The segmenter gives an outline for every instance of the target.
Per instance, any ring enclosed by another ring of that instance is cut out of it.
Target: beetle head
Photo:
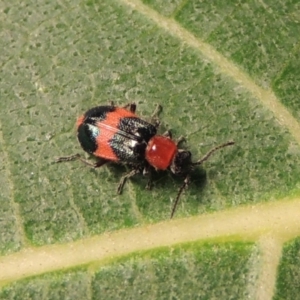
[[[192,164],[191,158],[192,156],[190,151],[187,151],[182,149],[178,149],[178,150],[172,161],[171,166],[170,164],[170,169],[173,174],[178,175],[183,174],[189,172]]]

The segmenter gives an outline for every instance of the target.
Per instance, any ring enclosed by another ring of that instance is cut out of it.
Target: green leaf
[[[0,5],[1,18],[0,135],[0,187],[0,285],[0,299],[98,299],[102,296],[106,299],[176,299],[247,299],[295,299],[298,294],[299,210],[300,179],[299,68],[299,21],[300,5],[295,1],[230,1],[199,1],[120,0],[52,2],[27,0],[19,4],[4,0]],[[154,188],[150,191],[145,190],[146,179],[138,175],[127,182],[122,195],[115,194],[118,182],[128,167],[113,164],[94,170],[78,162],[55,164],[56,157],[83,152],[76,140],[75,119],[88,109],[112,102],[121,106],[134,101],[137,105],[137,114],[148,121],[158,102],[162,107],[160,132],[171,130],[175,139],[183,134],[187,141],[184,147],[190,150],[195,161],[217,145],[230,140],[236,145],[220,150],[192,174],[192,182],[181,198],[174,220],[169,220],[171,209],[183,179],[172,176],[167,172],[157,172],[154,176]]]

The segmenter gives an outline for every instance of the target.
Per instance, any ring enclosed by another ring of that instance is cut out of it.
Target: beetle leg
[[[185,188],[187,188],[190,182],[190,175],[188,174],[184,180],[184,181],[177,194],[177,196],[174,202],[172,209],[170,218],[172,219],[174,215],[180,199],[180,197]]]
[[[105,164],[106,163],[110,161],[105,159],[100,159],[98,158],[97,162],[93,164],[92,165],[93,168],[98,168]],[[80,160],[85,163],[86,161],[84,160]]]
[[[135,103],[131,103],[129,107],[129,110],[133,113],[137,112],[136,111],[136,104]]]
[[[141,172],[140,171],[139,169],[134,169],[132,170],[126,174],[122,176],[118,186],[117,193],[120,194],[121,194],[124,186],[128,178],[129,178]]]
[[[184,143],[186,140],[184,136],[180,136],[176,141],[177,148],[183,141]],[[168,130],[162,134],[162,136],[172,139],[172,134],[170,130]]]
[[[160,123],[159,118],[159,114],[160,114],[162,110],[162,106],[158,104],[155,109],[155,110],[151,116],[151,120],[150,122],[157,128],[159,127]]]
[[[172,134],[170,130],[168,130],[162,134],[163,136],[168,138],[172,139]]]
[[[152,186],[152,170],[149,165],[148,165],[144,167],[143,171],[143,175],[148,177],[148,182],[147,180],[146,188],[147,190],[151,190]]]
[[[72,161],[76,160],[80,158],[80,154],[77,154],[73,155],[64,157],[60,157],[55,159],[55,162],[59,163],[60,162]]]
[[[152,181],[151,174],[149,177],[145,188],[148,190],[151,190],[152,188],[153,182]]]
[[[87,160],[83,159],[80,154],[77,154],[73,155],[65,157],[60,157],[56,159],[57,164],[58,163],[61,162],[65,162],[79,160],[83,163],[93,168],[97,168],[102,166],[103,165],[108,162],[108,160],[102,159],[100,157],[96,163],[92,163]]]
[[[176,144],[178,147],[182,142],[186,142],[186,140],[184,136],[181,136],[177,139]]]
[[[128,108],[130,112],[135,113],[136,111],[136,104],[134,103],[129,103],[124,106],[122,107],[128,110]]]

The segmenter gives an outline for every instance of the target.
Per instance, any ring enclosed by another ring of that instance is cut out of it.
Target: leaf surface
[[[298,267],[299,201],[300,156],[299,93],[299,29],[300,4],[292,1],[230,1],[185,1],[133,0],[52,2],[27,0],[17,4],[4,0],[0,5],[1,20],[0,133],[1,202],[0,209],[0,281],[2,287],[0,299],[99,299],[99,295],[106,295],[105,299],[128,298],[152,299],[183,298],[183,294],[195,298],[244,299],[248,297],[259,299],[281,299],[288,289],[293,300],[297,294],[297,276],[285,276],[286,272]],[[54,164],[55,157],[83,152],[76,140],[74,125],[77,117],[90,108],[111,102],[121,105],[134,101],[138,107],[138,115],[148,121],[158,102],[162,107],[160,132],[171,130],[175,139],[184,134],[188,142],[183,146],[191,151],[196,161],[213,147],[229,140],[235,140],[235,145],[219,151],[192,174],[192,183],[182,196],[174,221],[168,221],[172,205],[182,181],[165,172],[155,173],[153,190],[145,191],[146,179],[137,175],[127,183],[121,196],[116,195],[116,187],[126,167],[113,164],[93,171],[79,162]]]

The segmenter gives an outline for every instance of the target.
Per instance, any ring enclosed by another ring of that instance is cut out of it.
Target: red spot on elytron
[[[157,169],[163,170],[167,169],[170,165],[177,151],[177,145],[169,138],[162,136],[153,136],[149,141],[146,150],[145,157],[149,164],[156,168]]]
[[[135,114],[123,108],[116,108],[114,111],[107,114],[105,119],[97,123],[97,127],[100,129],[100,133],[96,139],[97,144],[98,146],[96,150],[93,154],[98,157],[99,157],[114,161],[119,161],[119,159],[113,151],[111,146],[109,142],[118,131],[118,126],[121,118],[128,117],[137,117]]]

